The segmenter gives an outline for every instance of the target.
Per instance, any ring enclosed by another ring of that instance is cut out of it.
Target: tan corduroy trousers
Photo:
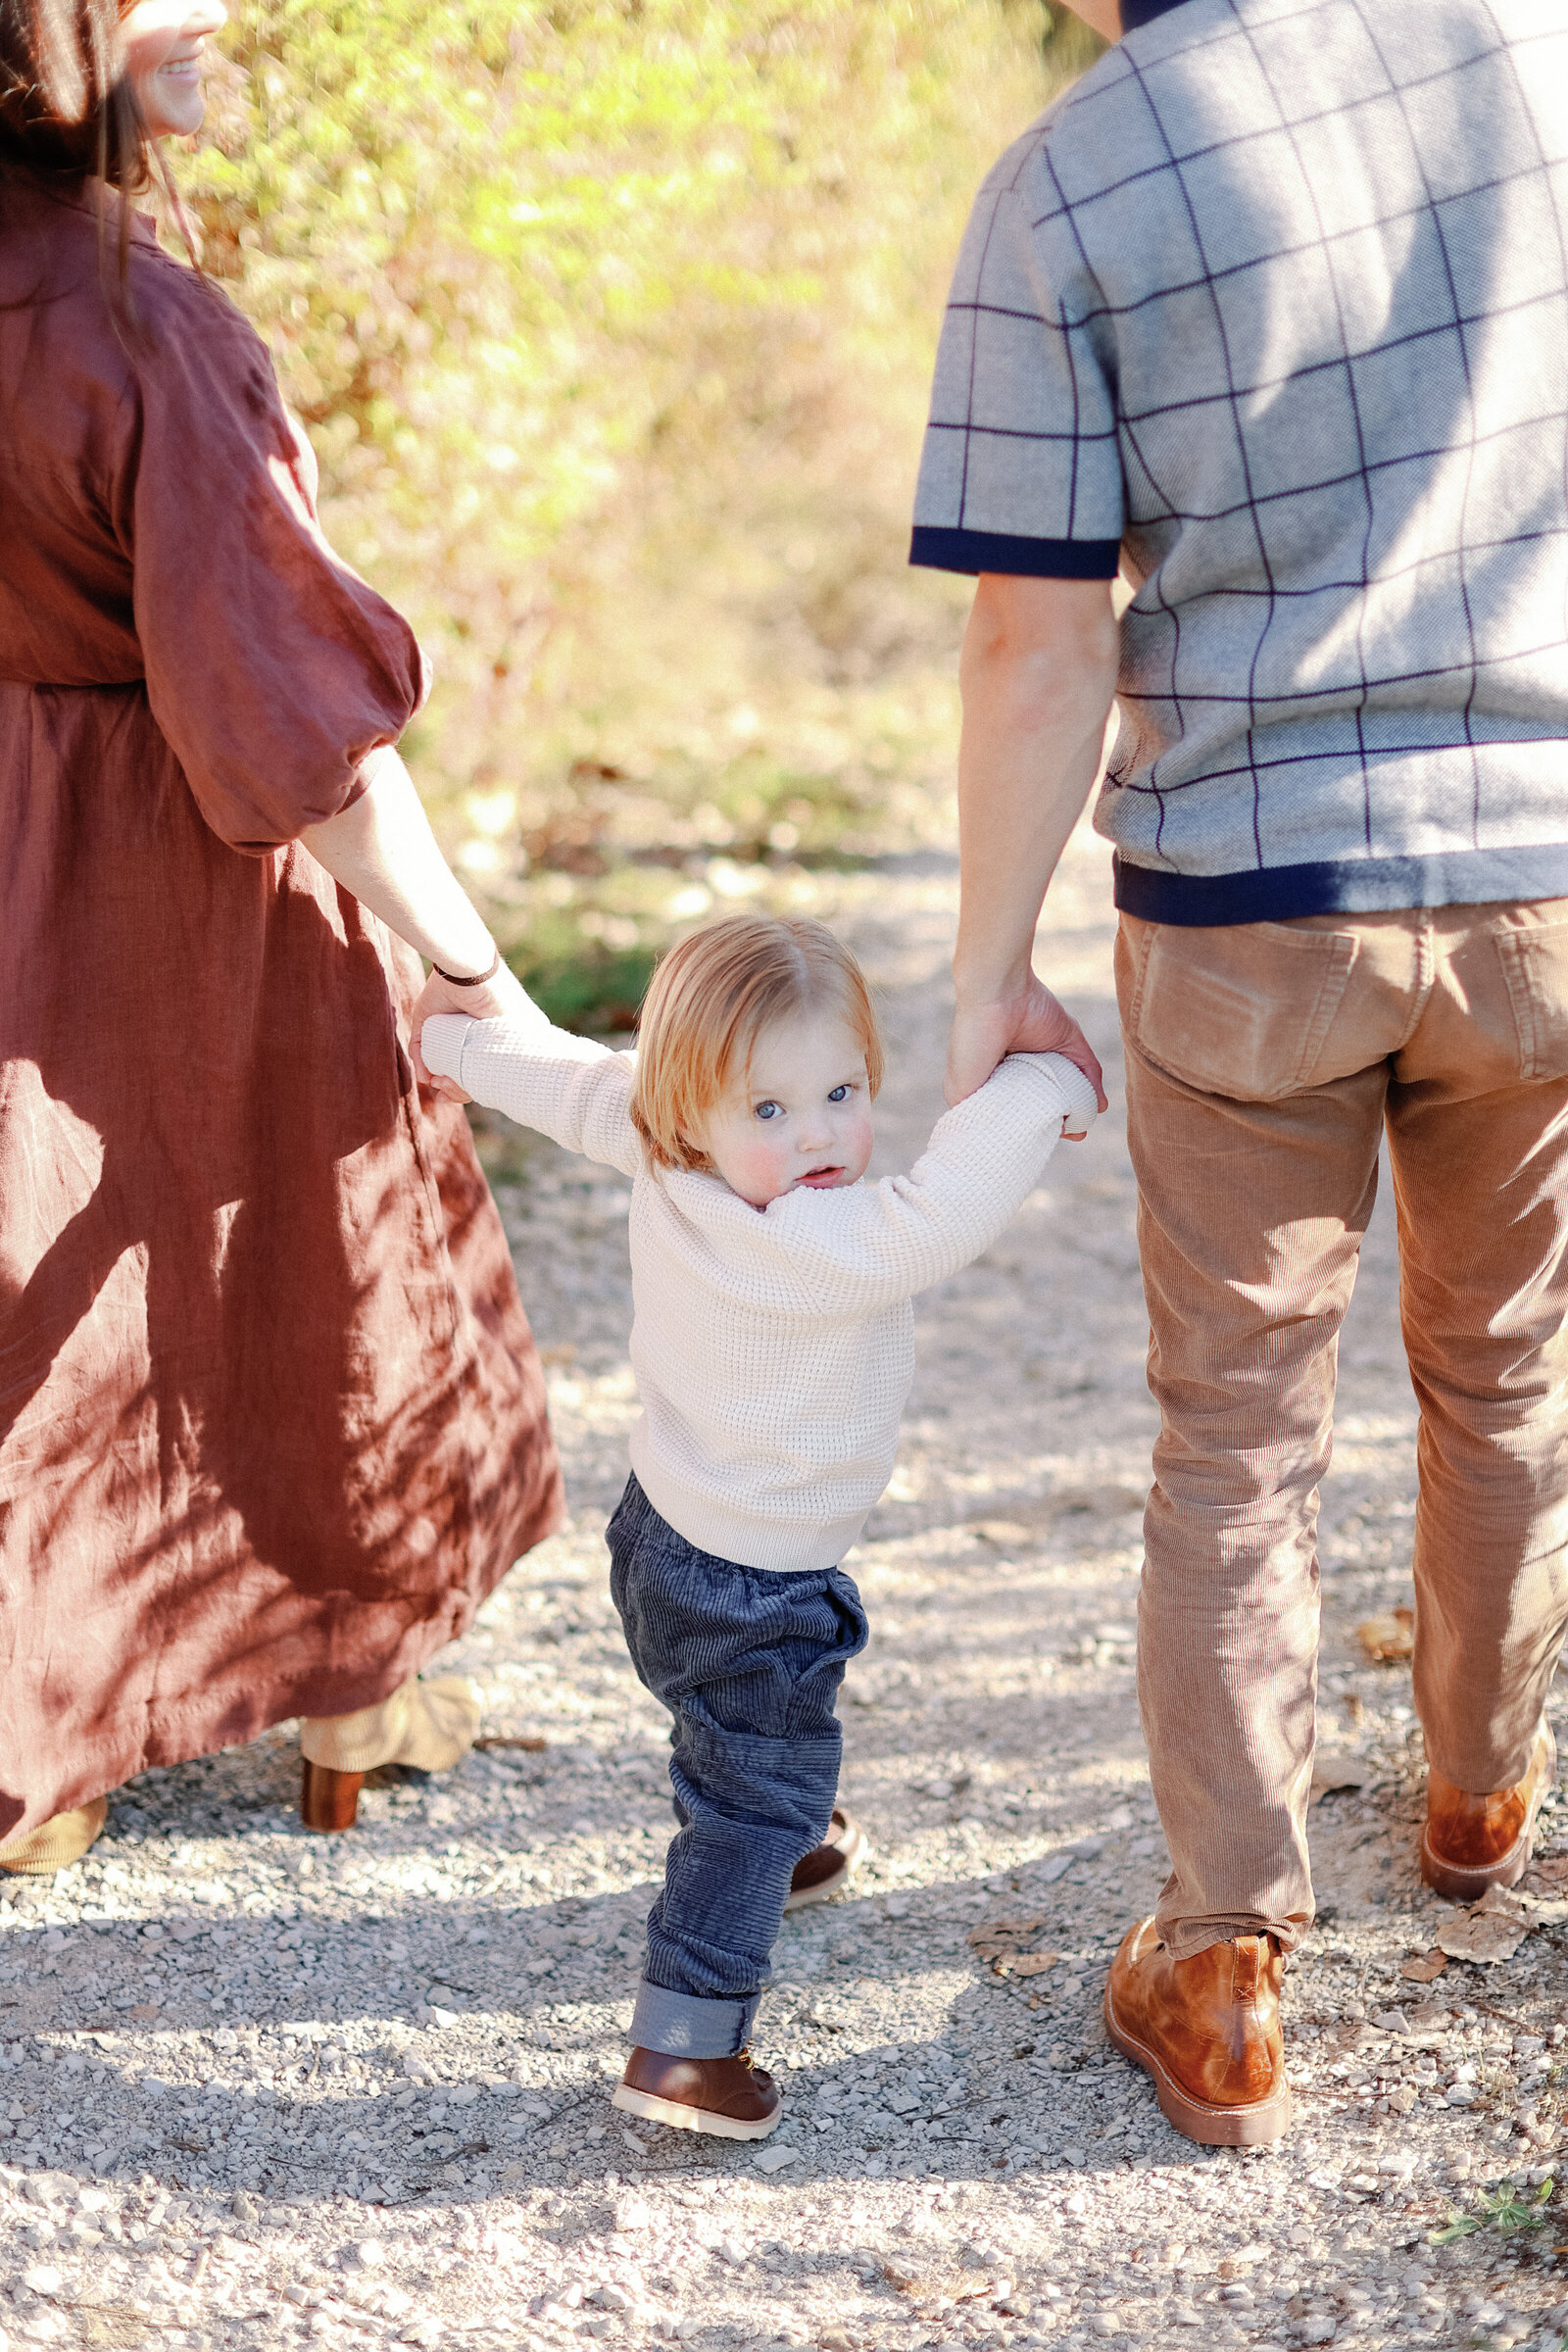
[[[1568,1620],[1568,900],[1190,929],[1122,917],[1116,956],[1154,1397],[1161,1411],[1140,1608],[1140,1694],[1155,1794],[1173,1861],[1158,1927],[1178,1958],[1234,1934],[1269,1930],[1293,1946],[1313,1914],[1305,1827],[1313,1749],[1318,1604],[1316,1489],[1329,1460],[1338,1338],[1374,1197],[1385,1127],[1396,1203],[1404,1343],[1419,1405],[1414,1692],[1431,1763],[1467,1792],[1494,1791],[1522,1777]]]

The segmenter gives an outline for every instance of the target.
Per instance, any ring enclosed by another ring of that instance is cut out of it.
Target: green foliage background
[[[535,935],[556,927],[625,957],[672,904],[668,861],[863,850],[930,828],[953,747],[952,651],[963,589],[905,568],[908,509],[943,294],[968,204],[984,169],[1094,47],[1072,17],[1027,0],[237,0],[204,141],[179,168],[214,270],[266,334],[322,463],[324,520],[341,552],[408,612],[435,660],[437,693],[405,748],[450,844],[480,892]],[[661,885],[620,869],[665,861]]]

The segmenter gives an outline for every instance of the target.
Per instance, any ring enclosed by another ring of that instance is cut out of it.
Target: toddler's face
[[[710,1114],[698,1140],[725,1183],[759,1209],[797,1188],[827,1189],[856,1183],[866,1169],[874,1139],[863,1048],[855,1032],[838,1012],[826,1009],[764,1031],[757,1042],[749,1066]]]

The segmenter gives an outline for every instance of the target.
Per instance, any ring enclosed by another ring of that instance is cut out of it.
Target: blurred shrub
[[[204,233],[207,260],[266,334],[321,460],[325,524],[342,553],[408,612],[435,660],[437,692],[406,747],[447,842],[559,1011],[581,985],[607,1005],[637,994],[652,947],[705,896],[707,864],[863,852],[944,828],[956,701],[952,658],[964,587],[906,568],[908,509],[945,286],[972,190],[997,152],[1095,47],[1072,17],[1030,0],[248,0],[232,14],[207,142],[180,174]]]
[[[877,685],[948,628],[948,604],[902,574],[906,513],[943,287],[974,181],[1048,91],[1041,42],[1075,62],[1083,44],[1021,0],[249,0],[224,38],[234,69],[186,176],[209,258],[267,335],[321,457],[330,528],[347,555],[410,609],[436,655],[441,687],[420,747],[432,785],[470,801],[467,828],[481,844],[529,835],[548,848],[557,816],[651,798],[690,811],[720,791],[763,816],[788,800],[811,831],[826,801],[879,798],[879,767],[845,775],[880,744],[885,777],[905,764],[930,713],[878,699]],[[632,830],[661,831],[658,808],[634,812]]]

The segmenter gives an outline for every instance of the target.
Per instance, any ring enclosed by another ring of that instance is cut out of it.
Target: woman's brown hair
[[[46,180],[76,180],[91,176],[129,199],[151,182],[151,142],[122,64],[121,0],[0,0],[0,171],[18,166]],[[123,201],[118,208],[117,264],[110,295],[118,311],[130,315],[127,287],[130,209]]]

